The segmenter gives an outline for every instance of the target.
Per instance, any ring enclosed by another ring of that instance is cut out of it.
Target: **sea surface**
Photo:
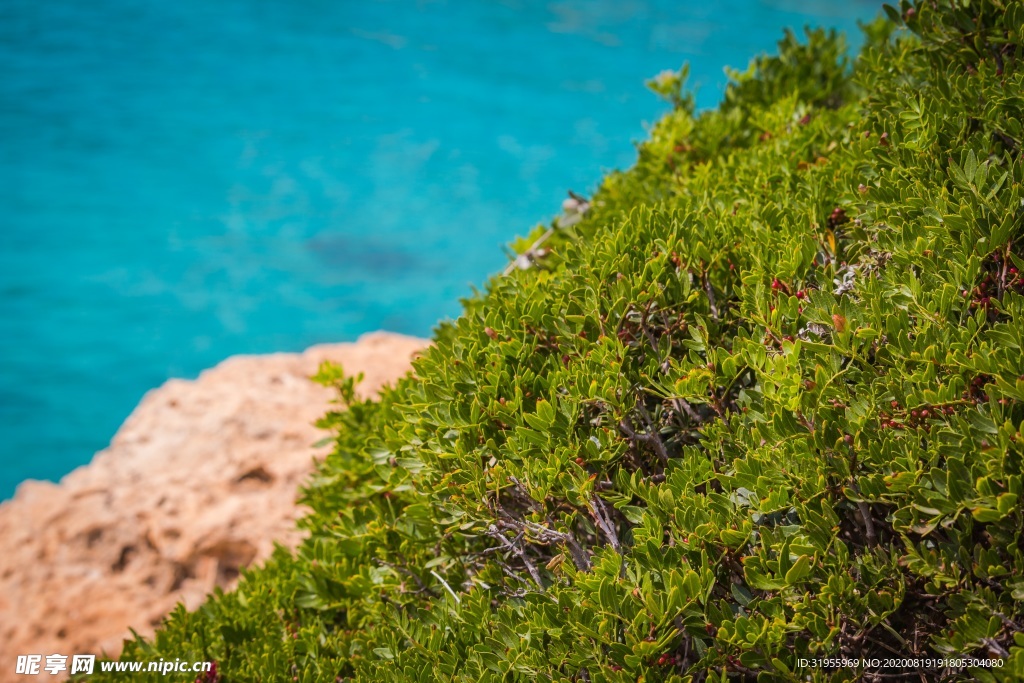
[[[785,26],[832,25],[860,44],[856,21],[875,17],[879,3],[784,0],[405,1],[241,0],[150,2],[123,0],[6,0],[0,4],[0,500],[27,477],[56,480],[103,448],[145,392],[172,377],[189,377],[233,354],[300,350],[314,343],[349,340],[376,328],[427,336],[439,320],[459,315],[459,300],[507,263],[501,246],[557,212],[567,190],[591,192],[605,172],[633,164],[635,146],[666,106],[644,88],[645,79],[689,61],[700,107],[715,106],[724,91],[724,66],[744,67],[757,52],[772,51]]]

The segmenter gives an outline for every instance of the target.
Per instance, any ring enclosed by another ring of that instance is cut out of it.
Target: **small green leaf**
[[[791,585],[800,581],[810,574],[812,567],[812,558],[803,554],[797,560],[785,575],[785,583]]]

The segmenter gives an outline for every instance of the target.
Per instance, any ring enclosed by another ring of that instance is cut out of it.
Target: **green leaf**
[[[801,581],[811,573],[813,559],[804,555],[799,557],[790,569],[785,573],[785,583],[791,585]]]

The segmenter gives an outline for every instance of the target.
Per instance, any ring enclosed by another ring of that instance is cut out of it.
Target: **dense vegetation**
[[[319,379],[337,386],[344,408],[322,420],[337,435],[336,448],[304,491],[310,537],[294,555],[284,551],[192,614],[178,609],[152,642],[129,643],[124,659],[215,659],[218,669],[202,681],[493,681],[872,680],[878,669],[823,670],[800,665],[800,657],[974,657],[1004,660],[991,671],[924,664],[885,673],[914,680],[1007,680],[1024,677],[1024,523],[1021,510],[1024,404],[1023,69],[1024,3],[1016,0],[926,1],[905,5],[865,28],[865,48],[851,61],[840,38],[822,31],[784,37],[778,53],[736,73],[718,110],[695,113],[681,73],[660,75],[651,85],[675,105],[640,147],[635,168],[608,176],[592,198],[567,200],[565,213],[515,246],[521,256],[438,335],[409,378],[374,402],[353,401],[352,381],[337,368],[324,368]]]

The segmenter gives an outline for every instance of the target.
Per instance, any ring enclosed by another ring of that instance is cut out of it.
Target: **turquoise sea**
[[[873,18],[881,6],[875,1],[728,0],[709,2],[654,0],[251,1],[7,0],[0,4],[0,500],[25,478],[57,479],[104,447],[144,392],[171,377],[192,377],[231,354],[297,350],[318,342],[349,340],[376,328],[426,336],[438,320],[459,314],[458,299],[506,264],[501,246],[557,212],[567,189],[589,194],[606,170],[631,166],[634,144],[665,108],[643,85],[645,79],[689,60],[700,107],[715,106],[724,89],[724,65],[743,67],[755,53],[771,51],[784,26],[834,25],[859,44],[856,20]]]

